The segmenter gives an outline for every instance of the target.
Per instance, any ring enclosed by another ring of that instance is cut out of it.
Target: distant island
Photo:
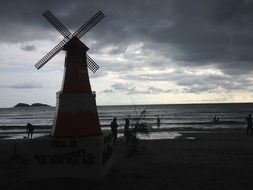
[[[19,103],[13,107],[52,107],[46,104],[36,103],[30,105],[25,103]]]

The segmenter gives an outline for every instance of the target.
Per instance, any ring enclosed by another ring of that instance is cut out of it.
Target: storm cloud
[[[1,88],[5,88],[20,89],[34,89],[41,88],[44,86],[40,83],[34,82],[33,81],[29,81],[29,82],[20,83],[10,84],[1,84],[0,86]]]
[[[90,1],[76,0],[72,1],[40,0],[35,1],[31,0],[14,0],[6,1],[0,0],[1,4],[0,9],[0,44],[14,44],[19,43],[30,44],[20,48],[26,51],[38,51],[40,44],[34,44],[34,41],[45,40],[57,41],[63,37],[43,18],[42,13],[49,9],[73,33],[100,9],[107,16],[81,39],[90,48],[89,52],[91,56],[100,66],[103,71],[99,71],[91,78],[99,78],[112,75],[116,79],[125,80],[121,83],[116,81],[103,91],[104,93],[121,92],[136,94],[142,93],[147,94],[170,93],[172,89],[155,86],[151,86],[140,89],[133,85],[135,81],[172,82],[184,92],[199,93],[221,89],[230,90],[251,90],[252,81],[253,59],[253,1],[249,0],[166,0],[138,0],[112,0],[104,1],[96,0]],[[218,73],[204,73],[198,74],[193,70],[208,70],[212,69]],[[163,73],[170,69],[174,71]],[[190,74],[186,70],[192,70]],[[149,71],[157,71],[155,73]]]
[[[32,51],[36,49],[36,46],[34,45],[25,45],[21,46],[21,49],[25,51]]]

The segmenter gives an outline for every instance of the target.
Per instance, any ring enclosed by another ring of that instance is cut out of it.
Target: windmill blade
[[[44,65],[51,59],[60,51],[61,51],[63,47],[67,42],[68,41],[63,40],[48,53],[39,61],[35,64],[35,66],[38,70],[39,69]]]
[[[65,38],[68,38],[71,34],[69,30],[54,16],[51,12],[47,10],[44,14],[43,12],[43,16],[58,30]]]
[[[91,57],[86,54],[87,65],[92,72],[95,73],[99,68],[99,67],[95,62],[95,61],[90,58]]]
[[[100,21],[106,16],[100,11],[98,11],[93,17],[78,29],[78,30],[72,35],[78,37],[79,39],[92,28]]]

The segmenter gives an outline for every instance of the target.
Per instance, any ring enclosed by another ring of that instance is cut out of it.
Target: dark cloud
[[[135,86],[133,84],[127,83],[116,83],[112,85],[111,84],[111,88],[107,90],[103,91],[108,93],[115,92],[121,92],[129,94],[137,94],[141,92],[139,91],[137,91]]]
[[[145,94],[153,94],[168,93],[177,93],[177,90],[171,89],[165,90],[161,88],[153,87],[147,87],[149,88],[142,92]]]
[[[136,94],[154,94],[167,93],[172,92],[176,93],[177,91],[169,89],[170,90],[165,90],[161,88],[155,87],[149,87],[145,89],[141,89],[137,88],[134,84],[128,83],[127,84],[121,83],[116,83],[112,85],[111,85],[109,89],[103,90],[105,91],[101,92],[107,94],[120,93],[118,92],[123,93],[131,95]]]
[[[43,12],[48,9],[52,11],[62,23],[68,27],[72,32],[78,28],[100,9],[105,13],[106,18],[93,29],[84,36],[83,40],[90,47],[90,51],[95,55],[104,54],[112,57],[123,56],[128,62],[105,60],[101,62],[104,68],[114,72],[131,71],[140,69],[144,67],[154,68],[162,70],[168,68],[174,64],[179,68],[187,67],[196,68],[203,66],[213,66],[218,69],[231,79],[233,78],[236,82],[226,83],[227,78],[209,78],[201,76],[188,76],[184,72],[182,78],[192,77],[197,79],[194,81],[190,78],[187,85],[194,91],[202,91],[217,88],[217,86],[222,85],[226,88],[232,87],[235,83],[241,84],[240,78],[248,76],[252,73],[253,67],[253,24],[253,1],[249,0],[170,0],[166,1],[162,0],[142,0],[138,1],[134,0],[126,0],[120,1],[114,0],[106,1],[98,0],[88,1],[76,0],[72,1],[40,0],[35,1],[31,0],[26,0],[20,1],[11,0],[9,1],[1,1],[0,14],[0,42],[8,42],[13,43],[20,42],[25,42],[29,44],[29,41],[41,39],[55,39],[59,34],[42,16]],[[142,77],[142,79],[159,80],[169,80],[176,81],[177,85],[185,86],[183,79],[177,80],[174,78],[161,75],[144,75],[140,76],[131,76],[131,79]],[[140,42],[142,43],[140,55],[129,52],[130,45]],[[195,82],[202,79],[210,80],[215,83],[203,85]],[[133,88],[127,87],[132,92],[138,92]],[[118,85],[112,88],[120,90]],[[105,49],[109,46],[112,48],[107,51]],[[96,43],[88,43],[96,39]],[[103,76],[109,73],[99,73]],[[143,56],[151,56],[151,57],[144,58]]]
[[[136,94],[141,93],[141,91],[137,91],[135,86],[133,84],[127,83],[128,84],[122,83],[116,83],[112,85],[111,84],[110,89],[107,89],[102,92],[103,93],[107,94],[111,94],[119,92],[129,94]]]
[[[107,89],[105,90],[101,93],[109,94],[113,94],[114,90],[112,89]]]
[[[182,92],[198,93],[207,92],[212,92],[221,90],[224,91],[243,91],[241,90],[252,91],[253,89],[253,80],[250,75],[242,76],[235,76],[216,74],[197,74],[193,72],[189,72],[181,70],[171,72],[164,72],[151,74],[140,74],[136,75],[132,74],[127,74],[121,77],[126,79],[130,78],[134,81],[144,82],[149,82],[153,81],[158,82],[171,82],[183,89]],[[171,93],[169,92],[178,93],[178,89],[162,89],[154,87],[150,87],[146,90],[142,92],[146,94]]]
[[[21,48],[22,50],[27,51],[32,51],[36,50],[36,46],[34,45],[22,45]]]
[[[44,86],[40,83],[32,82],[32,81],[30,82],[19,83],[11,84],[4,84],[0,85],[1,88],[5,88],[20,89],[28,89],[41,88]]]

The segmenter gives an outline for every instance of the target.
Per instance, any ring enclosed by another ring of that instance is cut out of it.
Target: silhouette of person
[[[28,123],[27,126],[28,140],[30,135],[31,140],[32,138],[34,127],[32,124]]]
[[[124,132],[124,136],[126,139],[126,143],[129,144],[130,135],[129,126],[130,124],[129,119],[125,119]]]
[[[246,134],[248,134],[248,132],[251,136],[252,134],[252,118],[250,113],[247,118],[246,116],[247,123],[247,127]]]
[[[160,125],[160,120],[159,115],[156,120],[157,120],[157,126],[159,129]]]
[[[215,123],[219,122],[219,117],[214,116],[213,121]]]
[[[142,114],[145,119],[146,114],[146,110],[145,109],[141,112],[141,116]]]
[[[115,116],[113,120],[111,123],[111,129],[113,138],[113,142],[115,146],[116,145],[117,137],[117,132],[118,134],[117,127],[118,129],[117,119]]]

